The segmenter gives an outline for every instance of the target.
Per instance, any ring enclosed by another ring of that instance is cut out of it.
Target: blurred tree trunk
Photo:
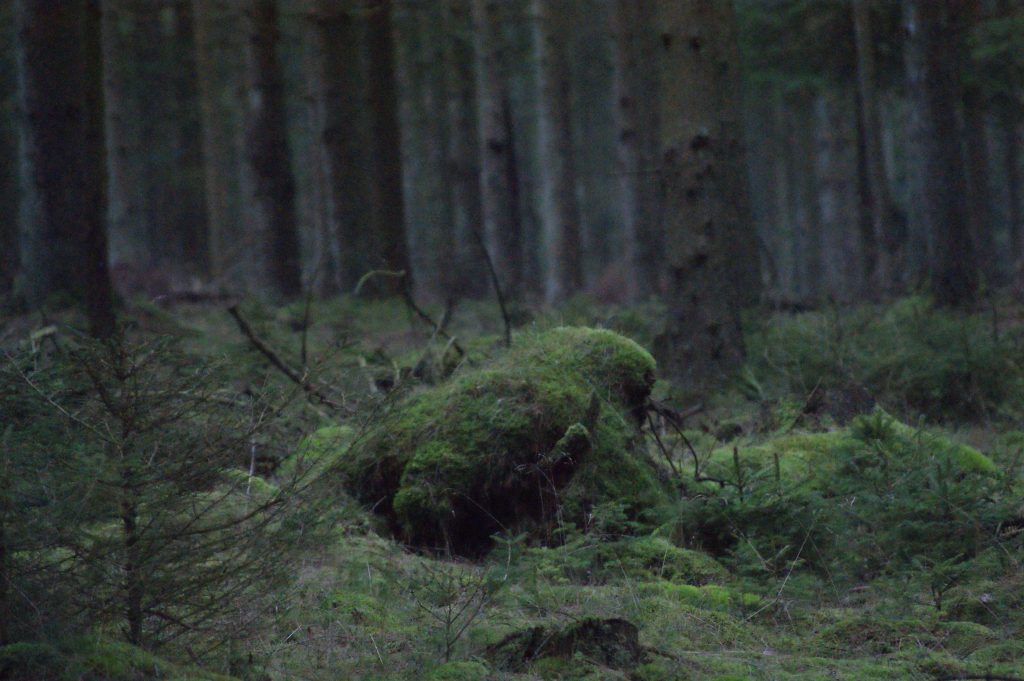
[[[671,273],[667,301],[670,316],[666,330],[659,339],[659,353],[668,373],[696,389],[738,367],[744,356],[739,310],[760,293],[750,282],[760,282],[759,264],[751,226],[739,106],[739,60],[733,4],[710,0],[660,0],[657,4],[657,34],[661,40],[660,127],[662,175],[665,194],[666,255]]]
[[[975,300],[978,284],[977,258],[973,241],[967,200],[969,191],[957,115],[962,96],[960,80],[960,34],[953,0],[908,0],[915,21],[910,25],[909,46],[920,54],[921,77],[911,81],[911,94],[924,128],[916,149],[921,159],[924,222],[935,241],[931,267],[932,288],[938,302],[944,305],[968,305]]]
[[[215,45],[218,33],[213,5],[207,0],[192,0],[193,10],[195,53],[195,64],[198,92],[203,162],[202,168],[207,222],[207,262],[210,275],[217,280],[223,278],[231,268],[232,248],[230,233],[232,183],[229,177],[232,163],[231,136],[230,129],[219,104],[222,84],[217,76],[218,66]]]
[[[577,200],[575,151],[573,141],[572,99],[568,45],[571,28],[568,5],[557,0],[533,0],[534,53],[538,69],[538,151],[541,173],[541,214],[544,249],[546,257],[544,296],[547,303],[558,303],[582,288],[581,231],[580,207]]]
[[[18,156],[17,132],[15,128],[14,101],[16,94],[13,89],[0,95],[0,216],[6,216],[0,219],[0,301],[6,300],[13,289],[18,267]],[[9,83],[15,83],[13,35],[0,35],[0,78]],[[6,21],[8,26],[12,20],[11,5],[0,6],[0,26]]]
[[[316,255],[312,277],[312,284],[317,295],[328,296],[338,293],[341,289],[339,281],[339,251],[332,211],[329,156],[325,138],[327,103],[325,95],[325,80],[324,76],[326,45],[325,15],[321,11],[316,0],[308,0],[302,6],[306,19],[303,49],[303,61],[306,89],[305,93],[307,124],[310,131],[306,153],[313,166],[309,172],[312,184],[308,189],[309,195],[312,238]]]
[[[475,231],[482,229],[483,221],[480,180],[479,133],[475,112],[476,100],[476,87],[473,58],[471,0],[447,0],[443,3],[445,46],[443,57],[446,93],[446,110],[449,132],[446,161],[454,220],[455,252],[457,275],[455,285],[463,294],[477,297],[485,294],[488,289],[487,271],[474,235]]]
[[[818,154],[819,198],[823,247],[823,274],[826,294],[836,300],[848,300],[858,291],[860,275],[858,254],[860,249],[856,222],[858,192],[855,182],[851,177],[856,166],[855,123],[856,115],[852,109],[854,99],[847,87],[827,91],[817,102],[816,123]]]
[[[653,296],[660,291],[663,256],[662,252],[663,236],[658,217],[658,195],[655,170],[657,166],[657,71],[651,67],[657,57],[657,40],[652,27],[652,3],[632,0],[615,0],[612,15],[615,56],[614,77],[618,167],[621,189],[622,222],[628,273],[628,298]]]
[[[1021,160],[1019,123],[1020,115],[1015,111],[1011,111],[1004,115],[1002,123],[1003,127],[1004,143],[1006,151],[1005,162],[1005,172],[1008,194],[1008,225],[1010,248],[1010,264],[1013,269],[1023,255],[1022,250],[1022,217],[1020,164]]]
[[[318,0],[314,19],[316,36],[315,49],[320,53],[318,77],[317,103],[322,109],[322,127],[317,135],[323,143],[326,181],[328,189],[328,217],[338,248],[338,281],[342,290],[352,292],[362,276],[372,269],[367,226],[373,223],[368,201],[371,192],[368,151],[359,142],[368,135],[368,118],[365,105],[364,66],[365,26],[354,17],[349,4],[340,5],[335,0]]]
[[[905,129],[908,140],[906,157],[908,194],[908,252],[906,277],[913,288],[919,288],[929,283],[935,246],[927,215],[925,196],[925,160],[918,152],[924,145],[930,133],[920,103],[923,99],[915,94],[924,91],[925,62],[924,45],[920,39],[914,39],[914,35],[919,32],[919,21],[915,4],[909,0],[903,0],[903,26],[907,39],[904,44],[904,67],[906,71],[906,88],[907,104],[905,116]]]
[[[822,257],[823,250],[822,217],[820,203],[821,188],[818,181],[818,154],[814,128],[814,107],[816,96],[809,92],[795,94],[793,101],[792,119],[795,125],[792,131],[791,144],[794,151],[794,157],[798,166],[794,175],[797,180],[794,195],[799,198],[794,212],[798,217],[797,229],[800,233],[801,248],[798,254],[801,263],[803,287],[800,298],[817,298],[822,292]]]
[[[106,224],[107,214],[106,185],[107,172],[104,134],[102,34],[99,0],[19,0],[15,7],[17,33],[21,115],[23,200],[22,207],[21,260],[23,268],[22,293],[31,306],[40,307],[53,294],[64,294],[83,300],[92,335],[107,336],[114,330],[113,300],[107,262]]]
[[[204,197],[205,189],[202,132],[201,100],[198,81],[197,42],[196,23],[191,0],[174,0],[174,40],[168,42],[169,60],[174,66],[173,81],[173,98],[171,102],[172,143],[175,150],[176,171],[173,175],[174,185],[171,189],[175,229],[184,263],[188,272],[202,279],[207,279],[210,273],[209,222]]]
[[[105,92],[106,134],[108,142],[108,180],[110,247],[115,262],[127,262],[138,268],[147,268],[153,265],[146,244],[156,242],[149,233],[142,200],[144,175],[133,168],[132,161],[137,145],[132,127],[140,117],[133,107],[130,95],[128,71],[133,61],[124,57],[133,51],[130,37],[135,33],[133,7],[124,0],[106,0],[103,14],[103,42],[105,63]]]
[[[776,228],[774,238],[779,270],[778,293],[782,296],[799,296],[800,280],[800,262],[793,257],[794,246],[793,242],[798,240],[797,221],[792,198],[796,184],[792,158],[794,151],[789,141],[789,127],[791,118],[786,106],[785,97],[779,84],[772,83],[770,97],[770,156],[773,162],[772,175],[774,179],[773,196],[775,203]]]
[[[245,29],[247,38],[246,63],[246,79],[248,95],[245,111],[245,153],[243,172],[249,205],[251,238],[250,248],[255,265],[250,275],[250,286],[253,291],[267,291],[287,299],[300,295],[302,288],[295,204],[295,181],[292,173],[286,118],[283,76],[277,54],[279,37],[278,16],[276,0],[249,0],[245,8]]]
[[[878,105],[873,34],[871,22],[871,0],[853,0],[853,19],[857,58],[857,73],[859,113],[859,136],[858,149],[863,156],[862,205],[865,212],[863,230],[873,230],[873,236],[864,235],[865,285],[879,293],[891,288],[898,276],[898,253],[905,239],[899,214],[891,195],[882,144],[882,128]]]
[[[371,161],[372,175],[371,190],[373,266],[392,271],[404,271],[405,279],[385,278],[377,280],[377,286],[386,292],[395,293],[402,287],[412,287],[413,279],[406,240],[401,147],[401,133],[398,120],[398,97],[390,0],[361,0],[360,8],[367,18],[368,73],[367,78],[369,111],[372,117],[371,136]]]
[[[989,138],[987,128],[987,114],[982,95],[975,87],[966,87],[963,96],[963,118],[966,147],[966,160],[969,185],[968,201],[972,236],[978,261],[989,280],[988,285],[1000,284],[1000,264],[997,260],[994,239],[993,195],[991,189],[989,166]]]
[[[481,236],[497,271],[499,281],[507,296],[517,299],[523,291],[524,253],[522,218],[520,214],[518,166],[515,151],[508,80],[508,50],[502,35],[503,3],[499,0],[472,0],[477,84],[481,196],[484,224]]]

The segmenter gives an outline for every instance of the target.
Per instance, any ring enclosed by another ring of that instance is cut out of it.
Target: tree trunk
[[[310,0],[302,6],[305,11],[306,31],[303,49],[303,61],[305,77],[306,122],[309,130],[308,143],[305,153],[311,164],[309,175],[311,184],[308,190],[310,225],[314,247],[314,271],[311,277],[315,292],[320,296],[330,296],[340,292],[339,275],[339,250],[336,235],[337,230],[332,218],[329,154],[324,139],[327,106],[324,73],[326,46],[325,17],[317,6],[316,0]]]
[[[193,0],[195,59],[199,104],[203,161],[202,167],[207,221],[207,259],[210,275],[216,279],[223,277],[230,268],[231,248],[229,236],[231,183],[228,176],[232,158],[229,129],[218,102],[221,92],[221,84],[217,76],[217,64],[214,44],[217,34],[212,5],[208,0]]]
[[[858,149],[863,156],[862,205],[865,213],[863,229],[871,229],[874,233],[870,238],[865,234],[864,241],[866,257],[870,259],[865,262],[865,276],[872,277],[865,282],[874,291],[881,292],[892,287],[897,277],[898,251],[902,248],[904,239],[897,210],[891,195],[882,144],[882,129],[877,98],[875,59],[870,7],[870,0],[853,0],[853,18],[857,57],[857,73],[859,113],[859,138]]]
[[[1008,225],[1010,249],[1010,258],[1011,272],[1022,256],[1022,217],[1020,163],[1021,159],[1020,148],[1019,115],[1015,112],[1010,112],[1004,117],[1003,126],[1006,153],[1005,160],[1005,172],[1008,194]]]
[[[283,76],[277,54],[279,35],[276,0],[250,0],[246,8],[246,33],[248,40],[246,55],[246,72],[248,95],[245,111],[246,152],[243,165],[244,185],[248,193],[252,246],[255,268],[250,274],[250,285],[253,291],[267,291],[287,299],[300,295],[302,288],[295,206],[295,184],[292,172],[286,118]]]
[[[963,117],[966,148],[966,158],[969,187],[968,199],[971,228],[971,233],[979,263],[983,265],[990,286],[1002,283],[994,240],[994,223],[993,204],[989,168],[989,144],[987,126],[987,115],[981,93],[973,88],[965,88],[963,99]]]
[[[576,192],[576,172],[571,99],[570,67],[567,43],[571,26],[566,13],[569,8],[557,0],[533,0],[534,51],[538,69],[538,151],[541,173],[541,215],[544,250],[546,257],[544,299],[549,303],[559,302],[579,291],[582,286],[581,239],[581,218]]]
[[[858,213],[856,184],[850,179],[856,166],[855,131],[850,131],[856,117],[851,105],[853,98],[847,88],[829,90],[817,102],[816,128],[818,143],[818,174],[820,182],[819,200],[823,238],[823,275],[826,294],[836,300],[848,300],[857,292],[860,275],[858,268],[859,241],[856,220]]]
[[[473,32],[470,0],[446,0],[443,5],[445,34],[444,67],[446,94],[446,109],[449,133],[446,161],[454,220],[456,279],[455,286],[466,295],[477,297],[484,295],[488,289],[487,280],[488,273],[474,236],[475,231],[482,229],[483,221],[480,180],[479,133],[475,112],[476,94],[472,41],[467,37]]]
[[[21,0],[16,4],[22,145],[21,162],[23,185],[21,256],[23,295],[32,307],[40,307],[53,294],[64,294],[83,300],[91,332],[98,336],[110,335],[114,326],[113,302],[107,263],[106,228],[106,158],[104,145],[103,70],[99,0],[69,0],[58,4],[48,0]]]
[[[818,179],[818,157],[817,142],[814,132],[814,107],[817,96],[807,93],[799,93],[794,97],[793,118],[796,126],[792,133],[792,144],[798,166],[795,176],[797,180],[796,195],[800,198],[796,213],[799,217],[799,225],[801,248],[799,255],[802,266],[803,289],[801,297],[815,299],[822,293],[823,223],[820,203],[821,189]]]
[[[507,76],[507,48],[501,35],[503,3],[498,0],[473,0],[474,40],[475,59],[477,66],[477,82],[481,196],[484,222],[482,238],[498,273],[499,281],[508,297],[517,298],[522,293],[523,258],[522,225],[518,200],[519,182],[510,111],[511,107]]]
[[[670,270],[668,326],[659,340],[659,352],[668,374],[697,389],[737,367],[743,360],[743,343],[738,310],[759,292],[743,289],[752,279],[761,282],[750,222],[738,95],[739,79],[735,19],[731,4],[710,0],[662,0],[657,3],[657,30],[661,43],[660,129],[662,174],[665,196],[666,254]]]
[[[202,117],[197,112],[201,105],[197,76],[198,70],[196,40],[196,24],[191,0],[177,0],[173,6],[175,22],[174,40],[169,43],[169,61],[174,64],[172,112],[172,140],[176,162],[172,202],[180,252],[188,273],[205,280],[210,274],[208,218],[204,199],[202,125]]]
[[[338,250],[338,280],[341,290],[351,292],[363,276],[372,269],[368,228],[373,219],[369,202],[371,193],[368,151],[361,143],[369,134],[369,120],[365,104],[364,66],[365,24],[355,18],[350,4],[341,5],[333,0],[318,0],[315,19],[316,47],[321,56],[318,77],[317,104],[322,110],[322,127],[316,135],[322,142],[326,166],[324,172],[328,189],[328,217]]]
[[[390,0],[361,0],[360,8],[367,17],[368,70],[367,77],[369,111],[372,117],[371,135],[372,147],[371,165],[372,169],[371,195],[374,266],[388,270],[405,272],[405,279],[385,278],[378,281],[378,286],[386,292],[395,293],[402,287],[412,287],[413,281],[406,240],[401,149],[401,134],[398,121],[398,103]]]
[[[615,57],[614,72],[615,119],[617,138],[618,173],[620,178],[624,253],[629,271],[627,297],[645,298],[660,292],[663,237],[658,218],[658,195],[655,171],[657,164],[657,72],[650,66],[656,58],[657,37],[653,35],[651,3],[632,0],[615,0],[612,15]]]
[[[978,282],[976,253],[971,234],[967,200],[968,186],[957,114],[962,95],[959,74],[960,63],[959,32],[953,0],[908,0],[915,20],[910,26],[910,42],[922,57],[920,80],[912,80],[912,96],[922,122],[923,134],[919,142],[923,191],[923,219],[935,245],[931,267],[932,288],[938,303],[945,305],[969,305],[976,297]]]

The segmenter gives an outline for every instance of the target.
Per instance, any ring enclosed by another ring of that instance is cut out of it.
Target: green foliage
[[[833,579],[861,580],[885,573],[913,574],[926,581],[938,608],[944,592],[957,583],[960,563],[999,541],[998,528],[1003,520],[1013,516],[1013,493],[1007,489],[992,461],[976,450],[924,431],[914,431],[880,411],[856,419],[847,430],[776,438],[760,446],[715,452],[703,466],[703,475],[719,483],[704,482],[700,492],[680,502],[680,522],[695,542],[715,551],[726,552],[735,567],[756,574],[781,574],[803,565],[827,572]]]
[[[313,523],[296,524],[297,481],[278,487],[253,475],[260,449],[268,445],[269,425],[280,406],[266,397],[243,398],[221,389],[224,382],[215,365],[181,353],[169,339],[127,337],[122,331],[108,341],[68,340],[54,352],[31,350],[8,358],[0,373],[0,409],[7,427],[0,466],[0,509],[7,559],[0,567],[11,598],[2,604],[13,639],[57,640],[90,628],[121,635],[134,645],[153,646],[166,641],[204,640],[207,644],[237,635],[261,606],[261,592],[282,580],[289,570],[282,560],[289,545],[314,537]]]
[[[908,298],[886,308],[866,307],[774,317],[748,336],[750,367],[758,382],[804,398],[817,386],[824,388],[861,384],[883,404],[915,421],[922,414],[932,419],[970,419],[982,416],[1013,415],[1015,406],[1024,398],[1024,377],[1020,329],[997,331],[990,313],[967,316],[938,309],[922,298]]]
[[[560,328],[534,335],[521,334],[515,347],[506,355],[481,368],[460,371],[446,384],[408,396],[382,417],[377,425],[338,460],[337,469],[353,493],[387,517],[402,537],[418,546],[447,548],[458,553],[477,553],[489,547],[492,534],[523,529],[550,530],[558,518],[584,524],[588,509],[605,502],[622,503],[633,518],[665,501],[665,490],[656,479],[653,467],[633,445],[638,437],[639,414],[653,382],[654,359],[634,342],[608,331],[579,328]]]
[[[75,641],[60,647],[33,643],[18,643],[0,647],[0,676],[17,681],[134,681],[141,679],[172,681],[232,681],[233,677],[214,673],[191,667],[180,666],[137,647],[124,643],[92,638]]]

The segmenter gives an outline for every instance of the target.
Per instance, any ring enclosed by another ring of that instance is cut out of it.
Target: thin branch
[[[260,338],[241,314],[237,305],[233,305],[226,310],[237,322],[240,330],[257,350],[267,358],[270,363],[292,381],[302,388],[309,396],[317,398],[320,403],[333,409],[340,409],[341,406],[332,400],[308,381],[305,375],[301,375],[281,359],[279,355]]]
[[[506,347],[511,347],[511,323],[509,314],[507,310],[504,297],[493,261],[486,247],[484,240],[477,229],[471,229],[472,233],[481,251],[489,272],[495,292],[504,324],[504,339]]]

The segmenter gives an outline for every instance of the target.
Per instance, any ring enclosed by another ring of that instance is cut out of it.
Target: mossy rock
[[[482,367],[460,371],[445,384],[410,395],[384,416],[371,430],[338,458],[336,469],[353,495],[387,518],[402,541],[425,548],[442,548],[461,555],[480,555],[490,547],[493,534],[526,531],[542,535],[558,520],[584,522],[588,510],[601,503],[620,503],[633,518],[667,500],[668,489],[649,460],[636,448],[644,405],[654,380],[655,363],[651,355],[633,342],[610,331],[564,327],[537,334],[524,334],[507,354]]]

